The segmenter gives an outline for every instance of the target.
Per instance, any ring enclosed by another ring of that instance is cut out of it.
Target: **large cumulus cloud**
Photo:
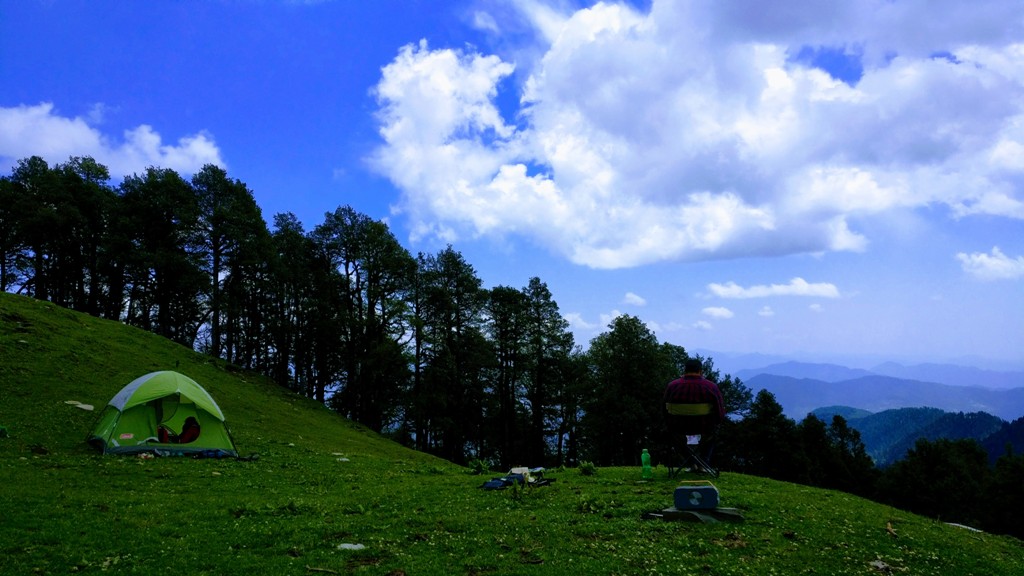
[[[847,4],[796,2],[769,6],[756,2],[725,1],[655,2],[647,12],[607,2],[564,14],[531,0],[515,3],[516,16],[533,27],[533,45],[503,55],[430,46],[426,41],[405,47],[384,69],[376,91],[383,144],[374,152],[373,164],[404,192],[399,209],[412,218],[415,235],[435,235],[450,242],[461,235],[520,236],[551,249],[580,264],[600,268],[628,267],[658,261],[865,249],[871,240],[856,224],[892,211],[944,205],[950,218],[984,214],[1024,220],[1024,159],[1024,19],[1011,2],[929,4],[882,1]],[[825,53],[848,60],[855,71],[843,77],[827,64],[800,55]],[[504,20],[477,12],[488,33],[500,36]],[[498,107],[511,90],[518,99],[515,111]]]

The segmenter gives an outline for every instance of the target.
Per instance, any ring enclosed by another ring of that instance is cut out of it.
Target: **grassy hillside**
[[[0,442],[0,573],[5,574],[478,574],[1024,574],[1024,548],[1019,540],[973,532],[838,493],[726,473],[716,481],[725,505],[743,509],[745,523],[699,524],[641,519],[645,512],[670,506],[676,481],[659,468],[654,481],[640,482],[638,469],[608,468],[586,477],[574,469],[550,471],[554,484],[521,492],[480,490],[481,477],[437,459],[402,448],[260,378],[237,371],[147,333],[11,295],[0,295],[0,422],[9,432]],[[101,456],[83,442],[103,405],[129,380],[156,369],[176,369],[204,384],[222,407],[241,454],[259,453],[256,461]],[[91,413],[66,402],[71,400],[96,406]]]

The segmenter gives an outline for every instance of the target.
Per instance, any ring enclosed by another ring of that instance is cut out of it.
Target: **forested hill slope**
[[[887,466],[903,458],[919,439],[935,440],[940,439],[973,439],[987,447],[989,437],[1006,438],[1005,429],[1010,426],[1004,421],[987,413],[976,412],[967,414],[947,412],[934,408],[903,408],[887,410],[877,413],[851,413],[851,409],[844,407],[817,409],[813,413],[820,419],[829,422],[834,414],[844,415],[849,426],[859,432],[867,452],[878,466]],[[995,451],[987,450],[993,462],[1006,451],[1005,441]],[[1019,441],[1016,446],[1024,446]]]

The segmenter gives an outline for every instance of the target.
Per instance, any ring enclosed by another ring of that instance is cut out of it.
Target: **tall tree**
[[[199,209],[196,197],[190,185],[172,170],[150,167],[142,176],[134,175],[124,178],[121,188],[128,219],[128,227],[137,258],[129,275],[131,287],[127,321],[191,347],[202,319],[202,302],[207,296],[206,276],[202,271],[202,253],[197,244],[197,236]]]
[[[569,386],[576,374],[571,357],[574,348],[573,337],[546,284],[535,277],[521,290],[500,286],[491,290],[488,309],[489,333],[496,357],[497,368],[493,381],[493,416],[488,418],[488,427],[492,430],[499,460],[505,466],[527,463],[536,465],[559,461],[564,455],[567,428],[562,425],[563,415],[569,415],[569,422],[574,423],[578,417],[579,403]]]
[[[664,386],[675,372],[671,359],[659,345],[655,336],[637,317],[625,315],[618,317],[609,324],[610,331],[601,334],[592,340],[588,353],[590,368],[591,389],[586,404],[583,423],[588,449],[596,463],[603,465],[624,465],[638,462],[640,451],[650,442],[661,436],[664,427],[662,415]]]
[[[590,374],[587,355],[576,345],[566,359],[562,373],[564,378],[562,387],[558,390],[556,404],[558,410],[555,437],[554,457],[556,465],[576,464],[580,462],[581,423],[584,413],[584,407],[589,397]]]
[[[341,275],[335,268],[328,250],[323,245],[323,239],[306,232],[293,213],[276,214],[273,238],[272,311],[269,323],[273,353],[274,374],[280,375],[279,382],[322,403],[326,403],[328,392],[334,388],[342,373],[340,347],[344,334],[343,327],[344,305]]]
[[[487,309],[488,322],[487,327],[495,354],[496,370],[493,380],[493,400],[488,420],[491,431],[494,455],[504,468],[510,467],[526,461],[522,430],[524,426],[525,415],[520,401],[526,375],[526,337],[524,327],[527,303],[523,292],[511,287],[499,286],[490,290]]]
[[[199,237],[203,251],[204,269],[207,273],[209,286],[208,312],[209,340],[202,345],[212,354],[252,369],[266,362],[264,320],[269,304],[269,263],[272,258],[270,235],[251,190],[242,181],[230,179],[222,168],[207,163],[191,180],[199,206]]]
[[[878,473],[873,461],[869,455],[858,431],[848,425],[847,421],[841,415],[835,415],[828,429],[828,436],[838,461],[838,467],[831,472],[827,486],[860,495],[870,497],[875,496],[875,488],[878,478]]]
[[[801,481],[803,465],[795,422],[783,414],[782,408],[774,396],[768,390],[760,390],[756,396],[747,417],[730,429],[724,440],[723,452],[731,459],[730,466],[738,471],[778,479],[792,481]]]
[[[55,238],[53,232],[59,229],[59,220],[58,209],[62,203],[59,197],[59,184],[56,176],[45,160],[36,155],[26,159],[19,160],[12,173],[11,180],[14,185],[14,195],[18,203],[15,212],[19,220],[18,230],[30,256],[26,269],[24,285],[29,296],[42,300],[49,300],[51,295],[51,270],[53,266]]]
[[[429,450],[453,461],[463,462],[468,454],[482,445],[483,433],[481,418],[486,376],[495,363],[490,347],[483,335],[483,311],[487,296],[472,266],[465,261],[464,257],[449,246],[435,256],[422,258],[419,283],[418,328],[417,369],[421,371],[419,385],[412,403],[417,433],[425,436],[416,440]]]
[[[101,317],[118,321],[128,321],[127,312],[130,290],[133,284],[131,275],[149,267],[144,264],[142,255],[137,251],[137,227],[136,216],[133,212],[133,202],[130,197],[125,198],[123,185],[116,193],[108,214],[109,219],[99,249],[98,268],[105,284],[105,291],[99,305],[98,313]]]
[[[526,303],[526,316],[524,326],[526,338],[526,356],[530,370],[526,383],[525,399],[531,415],[526,436],[527,446],[527,457],[530,462],[544,463],[548,458],[548,437],[553,434],[554,420],[557,415],[555,401],[560,395],[561,389],[567,385],[569,357],[575,344],[567,322],[563,317],[546,284],[534,276],[523,291]]]
[[[985,500],[985,519],[983,525],[987,531],[1012,535],[1018,538],[1024,538],[1024,526],[1020,521],[1024,511],[1024,456],[1014,454],[1010,451],[998,458],[993,469]]]
[[[223,328],[221,320],[223,282],[226,275],[224,262],[226,253],[230,251],[238,240],[231,232],[231,227],[228,222],[235,213],[233,209],[235,188],[227,177],[226,171],[216,165],[208,164],[193,176],[191,182],[197,197],[199,212],[199,233],[204,249],[205,268],[209,277],[210,289],[209,305],[210,317],[210,334],[209,353],[222,358],[222,332]]]
[[[2,176],[0,180],[0,291],[5,291],[16,286],[21,290],[25,279],[24,272],[28,256],[27,247],[20,227],[23,205],[19,198],[21,192],[13,180],[7,176]]]
[[[315,388],[308,378],[310,373],[309,364],[312,333],[312,320],[316,314],[317,291],[313,288],[322,284],[322,278],[328,275],[329,267],[325,258],[319,258],[315,243],[306,233],[295,215],[291,213],[283,213],[274,216],[272,272],[272,307],[267,324],[270,340],[272,359],[268,373],[276,382],[309,397],[315,397]]]
[[[805,466],[799,471],[801,475],[797,480],[805,484],[822,487],[835,488],[840,477],[845,476],[843,469],[843,464],[838,451],[829,436],[828,429],[824,422],[813,414],[809,414],[797,426],[797,433],[799,440],[798,446],[806,457],[804,462]]]
[[[343,336],[340,345],[342,367],[340,387],[331,404],[337,410],[377,431],[391,425],[397,417],[396,406],[408,383],[408,364],[401,340],[408,332],[408,306],[406,302],[415,271],[415,261],[393,236],[385,224],[371,219],[347,206],[327,215],[324,223],[316,228],[314,234],[338,274],[342,309],[341,325]]]
[[[60,250],[62,265],[55,281],[62,296],[61,303],[74,309],[94,315],[99,314],[108,284],[101,262],[101,251],[106,241],[112,211],[117,200],[115,192],[108,184],[110,176],[107,168],[90,157],[74,157],[56,167],[57,176],[62,192],[59,224],[61,231],[58,235],[61,241]]]
[[[235,363],[254,369],[265,369],[268,365],[268,334],[266,328],[271,307],[271,263],[274,258],[272,241],[261,212],[250,192],[240,181],[233,181],[231,188],[235,191],[231,217],[226,220],[229,241],[227,250],[223,255],[223,263],[226,274],[223,280],[223,294],[224,356]]]

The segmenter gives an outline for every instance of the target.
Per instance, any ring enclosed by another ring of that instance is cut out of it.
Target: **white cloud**
[[[660,330],[667,332],[678,332],[684,330],[686,327],[682,324],[678,322],[671,321],[665,324],[659,324]]]
[[[488,31],[495,34],[500,33],[500,29],[494,17],[487,12],[481,11],[475,11],[472,18],[473,26],[478,29]]]
[[[623,315],[623,313],[616,309],[608,313],[599,314],[601,326],[608,326],[618,317]]]
[[[704,320],[699,320],[693,323],[693,327],[698,330],[709,331],[713,329],[713,326],[708,322]]]
[[[702,310],[702,313],[711,317],[716,318],[723,319],[734,318],[734,313],[730,309],[723,307],[707,307]]]
[[[813,311],[811,312],[819,313],[823,311],[823,308],[821,304],[815,303],[808,306],[809,310]]]
[[[89,124],[95,126],[105,122],[109,109],[104,103],[95,103],[90,109],[86,117]]]
[[[108,167],[112,175],[122,176],[143,171],[150,166],[173,169],[184,174],[196,173],[205,164],[224,165],[219,148],[209,134],[201,133],[180,137],[176,144],[165,144],[160,134],[149,125],[142,125],[124,132],[122,141],[114,140],[91,125],[101,122],[107,109],[101,104],[94,105],[86,118],[63,116],[56,112],[53,104],[45,102],[34,106],[0,107],[0,159],[8,159],[12,165],[14,161],[36,155],[52,163],[65,162],[70,156],[89,156]]]
[[[632,292],[627,292],[624,298],[624,303],[636,306],[645,306],[647,302],[644,298]]]
[[[563,317],[568,323],[570,328],[574,330],[587,331],[593,330],[601,327],[597,324],[587,323],[580,313],[573,312],[564,314]]]
[[[981,253],[958,253],[956,256],[965,272],[979,279],[989,280],[1014,279],[1024,277],[1024,256],[1013,258],[1006,255],[997,247],[993,247],[991,254]]]
[[[712,294],[721,298],[738,299],[759,298],[779,296],[802,296],[832,298],[838,298],[840,294],[836,286],[830,283],[809,283],[801,277],[794,278],[787,284],[756,285],[745,288],[731,281],[724,284],[713,283],[708,285],[708,289]]]
[[[771,317],[775,315],[774,310],[769,306],[764,306],[759,310],[758,315],[764,317]]]
[[[946,204],[958,218],[984,214],[1024,220],[1024,197],[1017,183],[1024,173],[1017,151],[1024,148],[1024,24],[1014,3],[994,0],[969,9],[949,0],[942,8],[877,0],[851,4],[774,6],[770,14],[736,2],[655,0],[646,14],[624,5],[603,3],[563,14],[541,2],[522,0],[513,3],[537,34],[523,36],[540,43],[517,50],[515,66],[496,55],[407,45],[385,69],[377,89],[383,145],[374,153],[374,165],[404,192],[400,210],[414,221],[414,236],[519,235],[559,252],[573,262],[599,268],[617,268],[661,261],[867,249],[870,239],[856,224],[899,210]],[[791,58],[805,47],[857,47],[863,72],[853,86]],[[519,108],[503,115],[495,104],[500,93],[521,88]],[[496,30],[482,12],[474,17],[477,29]]]

